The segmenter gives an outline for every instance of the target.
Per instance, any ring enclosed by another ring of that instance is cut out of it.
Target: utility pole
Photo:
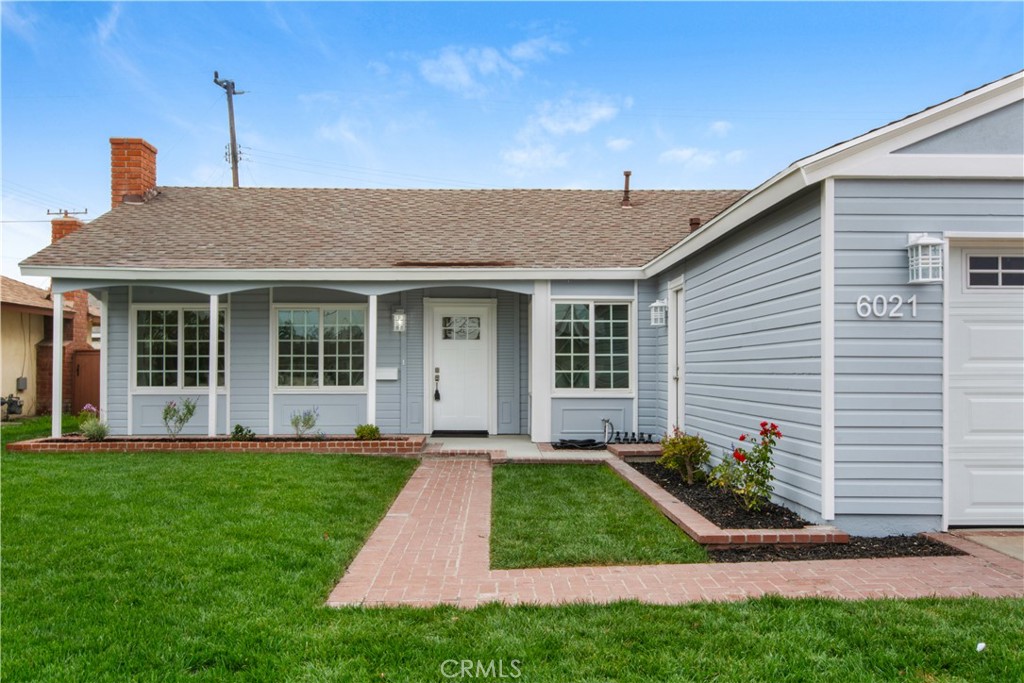
[[[214,71],[214,83],[226,90],[228,108],[230,139],[230,152],[232,171],[232,185],[235,189],[239,187],[238,163],[239,159],[238,148],[236,138],[233,105],[233,96],[245,94],[244,91],[236,91],[234,80],[220,79],[217,71]]]

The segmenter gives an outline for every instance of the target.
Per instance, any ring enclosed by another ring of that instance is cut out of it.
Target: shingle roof
[[[214,188],[161,187],[157,196],[142,205],[122,205],[27,259],[24,266],[251,269],[441,267],[597,268],[642,266],[688,234],[691,216],[706,222],[745,194],[743,190],[631,191],[632,208],[621,208],[622,191],[588,190],[453,190]]]
[[[52,301],[47,291],[5,276],[0,276],[0,303],[20,306],[38,308],[43,312],[52,312]],[[65,308],[70,308],[70,303],[65,301]]]

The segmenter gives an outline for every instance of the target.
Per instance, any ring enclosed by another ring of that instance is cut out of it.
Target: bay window
[[[309,387],[364,387],[366,309],[362,306],[289,306],[276,309],[277,337],[277,384],[278,388]]]
[[[554,386],[556,390],[590,389],[599,390],[630,390],[630,303],[568,302],[555,304],[554,339]]]

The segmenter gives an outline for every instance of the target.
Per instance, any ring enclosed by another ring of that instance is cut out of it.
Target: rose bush
[[[741,447],[734,448],[731,459],[727,457],[718,465],[713,467],[708,484],[730,490],[738,495],[745,509],[750,510],[758,510],[769,502],[773,488],[774,474],[773,450],[783,434],[775,422],[761,421],[760,426],[759,439],[755,444],[753,438],[747,434],[741,434],[738,441],[754,443],[749,451]]]

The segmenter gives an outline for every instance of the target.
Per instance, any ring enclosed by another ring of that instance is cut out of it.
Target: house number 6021
[[[917,318],[917,302],[916,295],[904,300],[902,296],[894,295],[888,297],[880,294],[873,297],[868,295],[862,295],[857,299],[856,306],[857,315],[861,318],[904,318],[903,308],[905,304],[909,305],[911,318]]]

